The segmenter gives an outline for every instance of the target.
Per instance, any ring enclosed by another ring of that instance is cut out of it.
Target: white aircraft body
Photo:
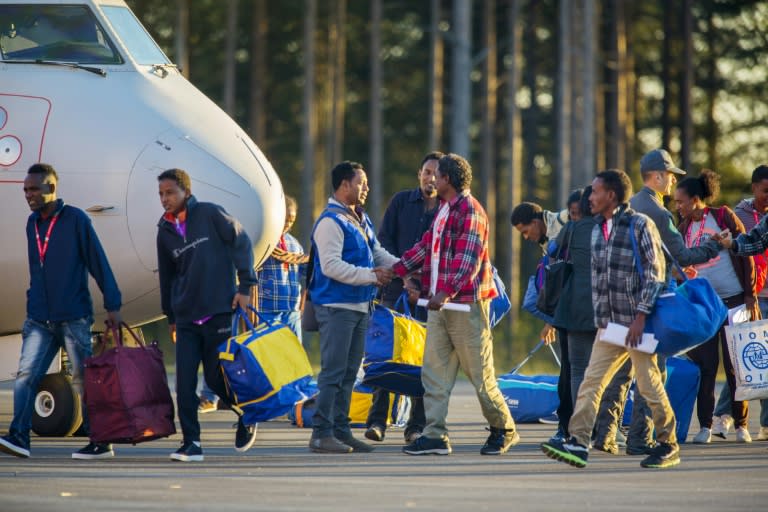
[[[180,74],[122,0],[0,0],[0,226],[0,381],[14,378],[20,350],[20,329],[25,317],[26,295],[29,281],[25,224],[30,212],[21,187],[28,167],[37,161],[53,164],[59,175],[59,198],[88,212],[104,247],[123,296],[122,317],[131,324],[141,324],[161,317],[155,241],[158,221],[163,212],[158,199],[157,176],[165,169],[180,167],[191,174],[193,194],[200,200],[218,203],[242,222],[253,242],[256,265],[270,254],[282,231],[285,210],[282,184],[268,160],[235,122]],[[91,289],[98,326],[104,317],[102,294],[92,281]]]

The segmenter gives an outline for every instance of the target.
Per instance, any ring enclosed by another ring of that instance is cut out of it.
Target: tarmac
[[[516,511],[659,511],[687,509],[698,512],[711,510],[768,511],[768,441],[737,445],[733,432],[726,441],[717,438],[709,445],[684,444],[681,448],[681,466],[663,470],[641,469],[639,456],[612,455],[592,450],[587,468],[580,470],[544,457],[538,446],[554,432],[554,425],[519,424],[521,443],[502,456],[482,456],[478,453],[488,433],[471,385],[460,381],[453,393],[448,420],[454,454],[447,456],[409,456],[402,453],[403,430],[390,427],[384,441],[370,454],[327,455],[308,452],[309,429],[298,429],[283,419],[260,424],[256,444],[243,455],[233,450],[234,414],[223,410],[201,416],[205,461],[201,463],[171,462],[168,455],[179,446],[181,435],[135,446],[115,445],[115,458],[98,461],[73,461],[70,454],[88,442],[85,438],[32,438],[32,458],[22,460],[0,453],[0,512],[71,511],[357,511],[422,510],[461,511],[509,510]],[[0,386],[0,432],[6,432],[12,416],[12,393],[8,382]],[[759,403],[751,402],[750,432],[757,437]],[[690,431],[699,431],[695,416]],[[355,431],[362,438],[362,428]]]

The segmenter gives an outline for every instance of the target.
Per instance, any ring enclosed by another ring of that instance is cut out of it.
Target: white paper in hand
[[[742,305],[731,308],[728,311],[728,325],[734,325],[740,323],[745,323],[751,321],[750,315],[746,308],[746,305],[742,304]]]
[[[600,341],[614,345],[626,347],[626,337],[628,332],[628,328],[619,324],[609,322],[606,327],[602,332]],[[654,337],[652,333],[643,333],[640,344],[632,349],[651,354],[655,351],[659,341]]]
[[[470,306],[467,304],[463,304],[447,302],[443,305],[441,309],[453,311],[468,312],[470,311]],[[426,307],[429,301],[423,298],[421,298],[416,301],[418,306]]]

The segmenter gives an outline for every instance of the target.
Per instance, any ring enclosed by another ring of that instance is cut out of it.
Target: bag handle
[[[570,247],[574,230],[572,221],[569,221],[566,225],[566,231],[568,236],[567,241],[565,245],[561,244],[558,248],[554,258],[557,260],[561,260],[561,255],[564,249],[564,247],[567,248],[567,252],[566,261],[570,261]]]
[[[533,356],[541,347],[545,345],[544,340],[540,340],[521,362],[510,371],[509,374],[516,374]],[[551,344],[548,345],[553,355],[553,356],[559,367],[561,364],[560,360]]]
[[[104,322],[108,330],[112,332],[116,347],[123,347],[123,337],[122,339],[123,328],[125,328],[135,340],[138,347],[146,348],[144,342],[138,337],[134,331],[126,322],[122,321],[116,326],[112,325],[107,321]]]
[[[397,311],[399,306],[402,305],[403,314],[409,318],[413,318],[411,311],[410,306],[408,299],[408,293],[404,290],[398,298],[394,305],[395,312]]]
[[[233,314],[231,332],[234,337],[239,333],[238,329],[240,320],[243,320],[248,330],[253,330],[256,328],[248,317],[247,313],[238,305]],[[273,327],[273,322],[261,315],[255,308],[255,307],[249,304],[247,309],[255,314],[258,320],[258,324],[263,323],[269,327]]]

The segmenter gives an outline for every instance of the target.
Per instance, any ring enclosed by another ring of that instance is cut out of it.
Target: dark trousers
[[[373,401],[366,422],[367,427],[377,425],[385,429],[388,422],[388,416],[390,412],[389,391],[379,388],[375,388],[373,395]],[[405,436],[415,431],[422,432],[426,424],[423,397],[410,397],[411,403],[410,415],[404,432]]]
[[[362,361],[365,338],[369,320],[369,313],[319,305],[315,303],[315,311],[319,326],[321,367],[317,380],[318,384],[318,393],[316,401],[316,411],[313,417],[313,437],[318,438],[333,436],[342,439],[351,436],[349,413],[351,395],[356,376]]]
[[[571,389],[571,370],[568,341],[568,330],[557,328],[557,337],[560,344],[560,353],[561,364],[558,382],[558,389],[559,405],[557,411],[559,426],[564,432],[568,432],[568,427],[574,408]]]
[[[697,416],[701,428],[711,428],[715,406],[715,386],[720,357],[720,349],[722,345],[725,375],[731,390],[735,390],[735,376],[734,369],[729,356],[729,350],[724,329],[726,324],[724,324],[711,340],[687,352],[688,357],[700,367],[701,381],[697,397]],[[741,401],[733,401],[735,391],[731,391],[732,407],[732,414],[735,427],[746,426],[747,418],[747,402]],[[744,304],[743,295],[722,299],[729,309]]]
[[[178,414],[184,442],[200,441],[200,425],[198,419],[199,399],[197,393],[197,377],[200,364],[202,362],[205,381],[208,386],[226,406],[231,406],[222,374],[219,368],[219,346],[230,337],[232,314],[217,314],[201,325],[191,324],[176,324],[176,386]]]

